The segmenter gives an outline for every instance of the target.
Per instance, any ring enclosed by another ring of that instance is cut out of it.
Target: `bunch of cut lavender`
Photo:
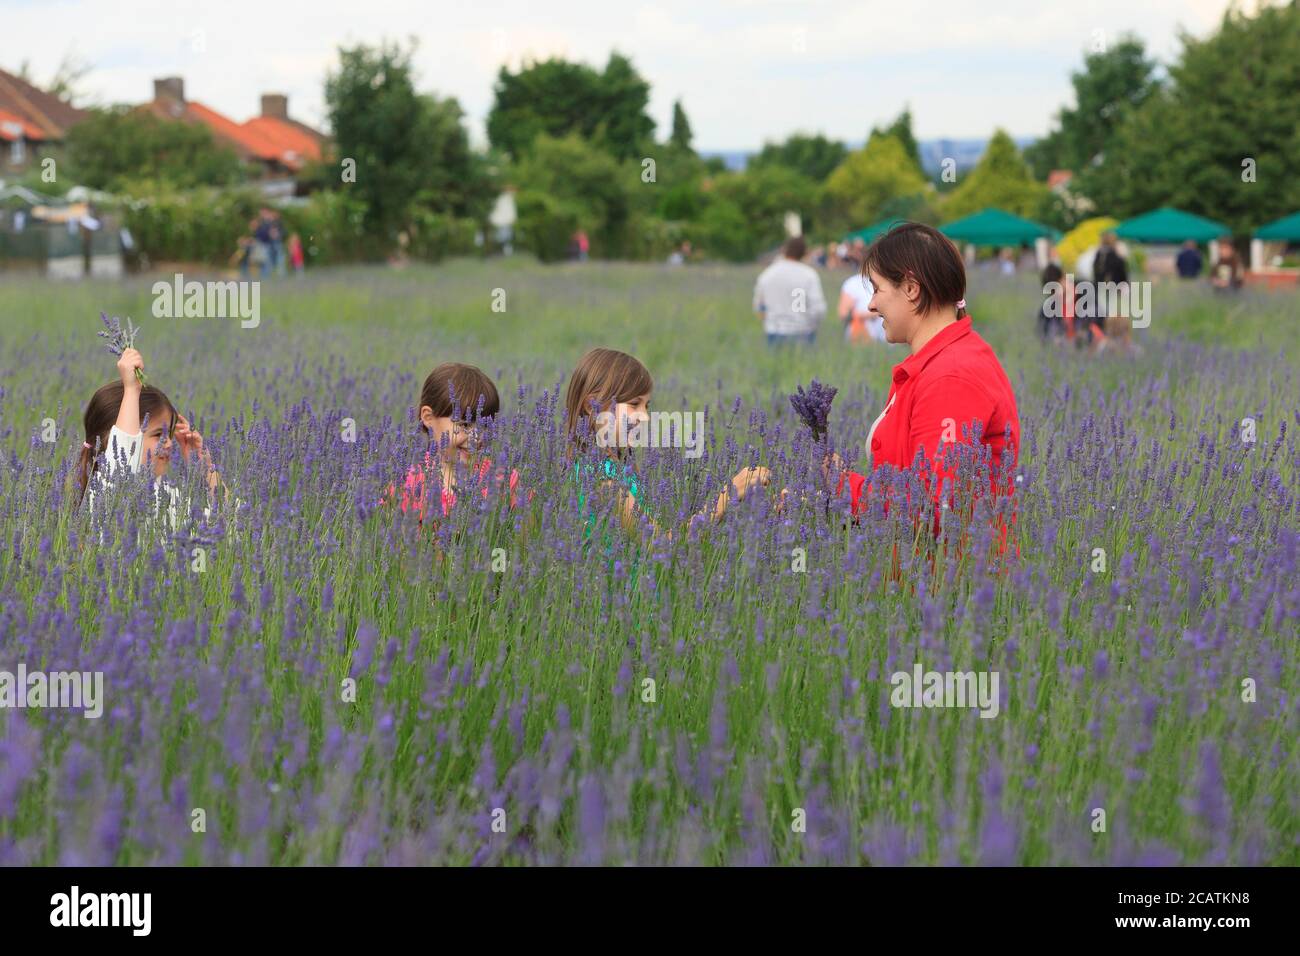
[[[124,330],[119,319],[115,317],[110,319],[105,313],[101,312],[101,320],[106,328],[96,333],[107,340],[106,348],[109,353],[119,357],[127,348],[135,348],[135,339],[141,328],[134,326],[130,318],[126,320],[127,325]],[[143,386],[146,382],[145,376],[141,369],[137,368],[135,374],[138,382]]]
[[[835,387],[821,384],[814,378],[806,392],[802,386],[797,386],[797,392],[789,396],[792,406],[801,419],[811,430],[815,441],[822,441],[826,434],[830,408],[837,391]]]

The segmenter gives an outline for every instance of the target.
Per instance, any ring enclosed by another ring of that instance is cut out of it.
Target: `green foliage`
[[[690,124],[680,100],[676,100],[674,105],[670,138],[668,142],[679,150],[690,151],[692,147],[693,134]]]
[[[140,252],[153,262],[198,262],[213,265],[225,264],[235,251],[238,238],[249,231],[249,223],[265,203],[264,197],[251,188],[232,190],[204,189],[185,191],[170,190],[162,183],[141,181],[130,186],[140,198],[128,198],[123,205],[124,223],[131,233]]]
[[[909,106],[887,127],[873,128],[869,139],[878,136],[892,136],[900,142],[908,156],[912,159],[918,169],[922,168],[921,158],[918,144],[912,129],[912,118]]]
[[[1081,188],[1106,212],[1124,218],[1165,204],[1227,222],[1239,234],[1300,207],[1300,49],[1300,6],[1291,5],[1262,8],[1254,17],[1230,9],[1216,33],[1202,40],[1185,35],[1180,60],[1170,68],[1170,83],[1124,119],[1099,165],[1084,172]],[[1243,180],[1243,162],[1254,160],[1255,182]]]
[[[584,211],[571,202],[560,200],[541,190],[522,189],[516,194],[517,222],[516,233],[520,248],[531,253],[544,263],[561,261],[566,258],[570,239],[579,227]]]
[[[1076,105],[1059,110],[1056,129],[1026,149],[1025,158],[1039,179],[1045,179],[1051,170],[1062,168],[1082,172],[1105,152],[1120,124],[1159,88],[1155,77],[1156,63],[1146,57],[1143,41],[1127,34],[1104,51],[1088,53],[1085,57],[1083,70],[1072,73],[1071,78]]]
[[[1014,142],[1006,132],[1000,129],[995,132],[978,164],[960,180],[957,188],[944,198],[943,211],[947,219],[956,219],[973,213],[987,207],[996,207],[1020,216],[1031,217],[1040,210],[1048,191],[1044,185],[1035,181]]]
[[[721,197],[711,199],[703,213],[688,231],[692,242],[710,256],[734,262],[748,262],[754,259],[760,248],[743,212],[735,202]]]
[[[794,170],[778,165],[770,165],[735,173],[725,174],[714,179],[714,191],[717,197],[734,205],[744,219],[746,231],[751,235],[756,248],[768,248],[784,239],[784,214],[790,211],[800,213],[805,232],[809,231],[818,200],[818,188],[816,183]]]
[[[315,192],[305,205],[291,207],[282,211],[287,233],[297,232],[302,240],[307,264],[311,266],[365,261],[371,255],[365,231],[365,208],[361,199],[347,190]]]
[[[756,170],[775,165],[792,170],[817,183],[823,183],[833,170],[841,164],[849,152],[842,142],[829,139],[821,134],[812,135],[796,133],[781,143],[766,143],[757,155],[749,160],[747,170]]]
[[[863,149],[850,153],[828,179],[824,188],[825,216],[822,222],[842,231],[868,226],[885,217],[892,202],[895,209],[899,200],[919,201],[929,194],[931,188],[903,144],[895,136],[880,134],[871,137]]]
[[[613,52],[602,73],[588,66],[555,58],[523,66],[516,74],[502,66],[494,90],[494,102],[486,120],[487,133],[492,146],[519,160],[543,134],[555,139],[574,134],[600,145],[619,159],[633,159],[649,154],[655,126],[647,111],[650,87],[625,56]]]
[[[244,167],[232,149],[217,142],[208,128],[202,124],[164,120],[146,112],[121,106],[95,112],[69,130],[66,143],[68,169],[66,177],[92,188],[114,192],[124,191],[131,182],[154,181],[169,189],[183,189],[202,186],[235,184],[246,178]]]
[[[409,230],[425,212],[462,217],[484,216],[495,193],[483,158],[472,152],[462,123],[463,115],[457,101],[416,92],[411,61],[415,49],[385,43],[378,47],[359,46],[339,49],[339,67],[327,76],[325,94],[340,161],[355,160],[355,182],[341,182],[340,187],[355,192],[364,204],[364,230],[371,239],[371,257],[379,258],[395,245],[399,231]]]
[[[606,152],[575,134],[557,138],[544,134],[535,141],[531,150],[513,168],[513,179],[522,193],[529,193],[529,216],[520,209],[520,228],[527,236],[540,228],[545,237],[545,249],[532,248],[532,240],[525,240],[539,258],[549,261],[556,256],[555,239],[563,224],[572,223],[569,233],[578,228],[585,230],[591,241],[591,254],[598,257],[617,258],[627,255],[629,222],[634,202],[632,190],[653,188],[641,182],[639,168],[633,164],[621,164]],[[541,196],[554,202],[538,202]]]

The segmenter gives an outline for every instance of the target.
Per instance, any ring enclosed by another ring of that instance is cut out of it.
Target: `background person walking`
[[[753,310],[762,318],[768,344],[773,346],[793,342],[813,343],[820,323],[828,310],[819,275],[815,269],[801,261],[806,251],[806,244],[801,236],[786,239],[780,256],[760,274],[756,282],[753,299]]]

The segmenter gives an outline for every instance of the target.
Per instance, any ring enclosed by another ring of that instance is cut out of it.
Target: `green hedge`
[[[149,189],[141,198],[124,200],[121,207],[124,223],[130,230],[140,252],[152,261],[183,261],[226,267],[237,249],[239,237],[249,233],[249,223],[268,201],[253,189],[173,191]],[[345,191],[321,191],[312,195],[307,203],[281,208],[286,237],[295,231],[301,236],[308,265],[325,265],[382,259],[386,249],[365,235],[363,203]],[[450,255],[472,254],[475,250],[475,222],[417,210],[411,230],[410,256],[433,262]]]

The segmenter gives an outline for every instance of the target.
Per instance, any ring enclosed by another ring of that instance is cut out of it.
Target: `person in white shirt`
[[[841,287],[839,314],[845,328],[845,339],[852,343],[886,341],[882,317],[869,308],[874,289],[869,279],[856,271],[846,279]]]
[[[128,474],[137,474],[146,462],[154,479],[155,515],[160,517],[165,501],[169,527],[176,529],[188,508],[176,488],[166,480],[174,447],[178,445],[187,461],[196,461],[206,466],[210,500],[221,480],[199,433],[194,431],[159,388],[141,383],[135,370],[143,370],[142,356],[136,349],[126,348],[116,363],[121,380],[101,387],[91,396],[83,420],[86,437],[79,456],[76,473],[81,498],[93,514],[97,498],[105,493],[109,484]]]
[[[820,323],[826,314],[827,307],[819,275],[816,270],[800,261],[807,250],[803,237],[792,237],[782,246],[782,255],[760,274],[754,288],[753,309],[763,320],[768,345],[776,345],[791,342],[813,342]]]

